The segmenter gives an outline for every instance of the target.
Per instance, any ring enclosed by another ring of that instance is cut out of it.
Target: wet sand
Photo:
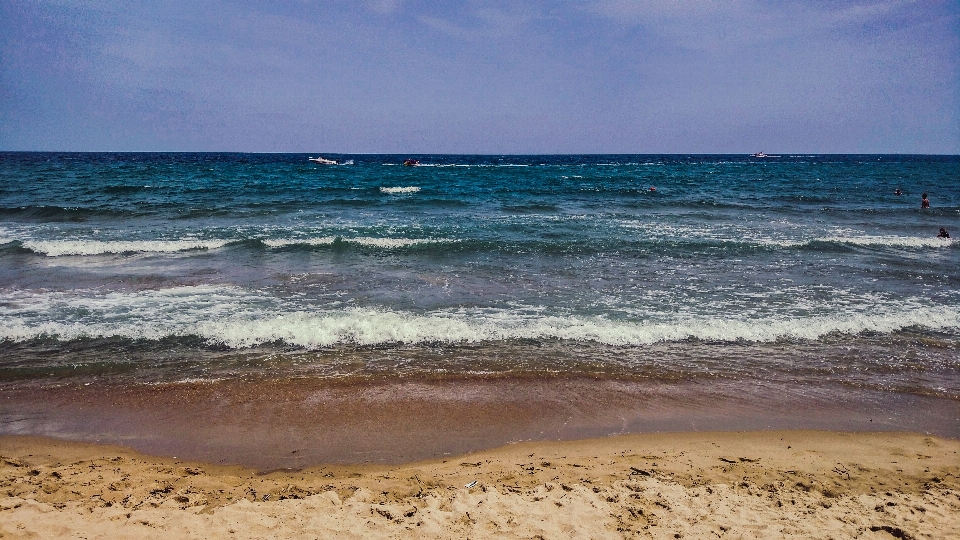
[[[960,538],[960,441],[910,433],[848,433],[805,431],[644,434],[561,442],[525,442],[472,454],[400,465],[333,465],[261,474],[253,469],[148,456],[123,448],[32,437],[0,436],[0,538],[597,538],[846,538],[879,539]]]
[[[814,429],[840,431],[912,431],[960,439],[960,404],[954,400],[836,388],[773,387],[758,383],[712,381],[685,383],[557,376],[520,378],[462,378],[348,382],[332,382],[317,378],[241,378],[209,382],[127,385],[94,383],[0,389],[0,435],[39,435],[74,441],[120,444],[146,453],[221,464],[236,464],[266,470],[338,463],[404,463],[489,449],[520,441],[584,439],[629,433],[790,429]]]
[[[810,388],[765,387],[760,383],[653,383],[637,380],[549,377],[521,378],[455,378],[346,383],[313,378],[235,379],[210,382],[142,385],[77,384],[40,388],[5,388],[0,391],[0,435],[38,435],[70,440],[123,445],[149,454],[266,469],[297,468],[330,463],[403,463],[488,449],[519,441],[580,439],[632,433],[732,430],[808,429],[843,431],[913,431],[960,439],[960,403],[953,400],[822,388],[815,395]]]

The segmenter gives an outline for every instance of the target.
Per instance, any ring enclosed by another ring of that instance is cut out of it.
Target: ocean
[[[763,401],[765,395],[791,395],[793,400],[922,401],[946,416],[919,421],[920,429],[960,436],[960,173],[960,156],[786,154],[762,158],[740,155],[323,155],[341,164],[316,165],[304,154],[191,153],[58,153],[0,152],[0,396],[87,385],[126,388],[238,380],[307,380],[334,385],[449,380],[466,384],[494,380],[586,379],[643,383],[648,388],[711,389],[727,400]],[[35,423],[6,421],[0,433],[44,432]],[[927,192],[931,208],[921,210],[921,194]],[[18,415],[8,400],[4,419]],[[407,157],[419,160],[419,166],[402,166]],[[955,239],[937,238],[943,226]]]

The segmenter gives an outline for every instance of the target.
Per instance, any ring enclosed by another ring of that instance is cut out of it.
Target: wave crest
[[[181,239],[179,240],[107,241],[87,240],[56,240],[52,241],[36,240],[27,240],[22,242],[22,246],[34,252],[46,255],[51,257],[73,255],[95,255],[140,252],[150,252],[167,253],[198,249],[215,249],[225,246],[228,242],[224,240],[197,240]]]
[[[866,305],[855,311],[813,316],[781,316],[750,318],[745,312],[727,317],[688,315],[662,320],[615,320],[604,316],[544,315],[543,310],[532,306],[509,309],[456,309],[419,313],[380,309],[352,309],[324,310],[291,305],[267,294],[235,288],[206,286],[126,293],[41,293],[9,293],[0,299],[0,340],[20,341],[42,337],[55,337],[62,340],[113,337],[156,340],[168,337],[194,336],[233,348],[244,348],[275,342],[311,349],[343,344],[368,345],[434,343],[468,343],[525,339],[552,339],[595,342],[615,346],[630,346],[690,340],[725,342],[772,342],[780,340],[816,340],[832,334],[891,333],[912,327],[957,333],[960,329],[960,306],[925,306],[907,301],[899,305]]]

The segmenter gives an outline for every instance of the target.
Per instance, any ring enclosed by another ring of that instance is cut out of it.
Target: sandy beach
[[[121,447],[17,436],[0,437],[0,538],[776,538],[960,538],[960,441],[912,433],[849,433],[818,431],[758,431],[644,434],[560,442],[525,442],[472,454],[399,465],[340,465],[268,472],[144,455]]]

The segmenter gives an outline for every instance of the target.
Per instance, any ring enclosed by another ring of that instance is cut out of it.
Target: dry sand
[[[123,448],[16,436],[0,437],[0,538],[511,538],[960,538],[960,441],[908,433],[845,433],[802,431],[630,435],[578,441],[521,443],[469,455],[403,465],[334,466],[268,473],[143,455]]]

